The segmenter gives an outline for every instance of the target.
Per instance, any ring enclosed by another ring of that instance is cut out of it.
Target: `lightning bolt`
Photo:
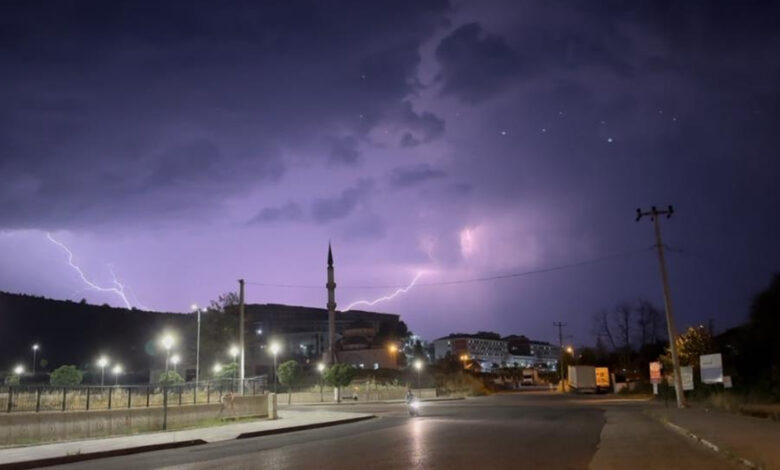
[[[110,270],[112,277],[112,281],[113,287],[102,287],[93,282],[88,279],[80,267],[73,262],[74,255],[68,247],[59,241],[53,238],[51,234],[47,232],[46,237],[47,235],[48,240],[58,246],[68,254],[68,263],[72,269],[76,271],[83,282],[89,287],[86,288],[102,292],[108,292],[117,295],[122,301],[128,309],[132,308],[132,305],[127,296],[126,289],[135,298],[134,294],[124,285],[120,282],[114,273],[112,267]]]
[[[359,300],[352,303],[348,305],[345,309],[341,310],[343,312],[350,311],[354,306],[361,305],[372,306],[378,303],[390,300],[401,294],[406,293],[416,284],[419,278],[423,275],[423,271],[419,271],[415,276],[409,284],[405,287],[397,289],[396,291],[389,295],[385,296],[372,300]]]

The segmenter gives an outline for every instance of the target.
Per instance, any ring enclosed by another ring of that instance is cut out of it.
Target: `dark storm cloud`
[[[267,207],[262,209],[254,218],[249,221],[249,224],[259,224],[284,221],[297,221],[303,219],[303,212],[300,206],[294,202],[290,201],[282,206],[274,207]]]
[[[312,217],[315,222],[321,224],[344,218],[348,216],[362,203],[367,201],[374,189],[374,182],[369,179],[364,179],[357,182],[355,186],[342,190],[338,197],[330,198],[323,198],[315,200],[312,205]]]
[[[445,128],[445,121],[433,113],[426,111],[419,113],[415,112],[412,107],[411,103],[405,101],[402,105],[401,121],[404,126],[411,130],[404,133],[400,143],[402,147],[411,147],[432,141],[439,138],[444,134]]]
[[[344,137],[333,137],[329,139],[331,148],[329,156],[330,157],[330,161],[336,164],[353,165],[357,163],[360,156],[357,139],[353,136],[346,136]]]
[[[393,170],[389,178],[391,186],[398,188],[406,188],[420,184],[429,180],[441,178],[446,175],[443,171],[435,169],[427,164],[420,164],[420,165],[400,167]]]
[[[343,2],[337,5],[314,2],[287,2],[272,4],[237,2],[228,7],[205,3],[175,2],[91,2],[38,4],[30,2],[4,3],[0,12],[1,75],[0,80],[0,170],[7,181],[0,189],[0,227],[69,227],[110,222],[118,218],[168,218],[193,210],[219,208],[224,198],[280,178],[287,169],[282,150],[292,153],[320,143],[333,135],[353,135],[319,156],[352,165],[360,154],[355,144],[386,118],[402,114],[401,101],[420,86],[414,80],[419,44],[441,24],[448,4],[437,0],[422,2]]]
[[[459,27],[441,41],[436,50],[436,55],[442,70],[442,90],[445,95],[454,95],[468,102],[476,102],[499,92],[508,85],[515,76],[521,72],[522,66],[519,54],[507,44],[504,38],[496,34],[486,33],[478,23],[469,23]]]

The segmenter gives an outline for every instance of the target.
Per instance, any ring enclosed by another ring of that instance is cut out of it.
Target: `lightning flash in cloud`
[[[397,289],[396,291],[389,295],[385,296],[372,300],[359,300],[352,303],[348,305],[345,309],[341,310],[343,312],[349,311],[354,307],[360,305],[372,306],[378,303],[390,300],[401,294],[406,293],[416,284],[419,278],[423,275],[423,271],[419,271],[415,276],[409,284],[405,287]]]
[[[74,255],[68,247],[59,241],[53,238],[51,234],[47,232],[47,239],[58,246],[67,253],[68,259],[68,263],[72,269],[77,272],[82,282],[86,284],[88,288],[96,291],[112,293],[120,298],[127,308],[132,308],[133,306],[128,298],[128,294],[132,295],[138,305],[143,308],[137,300],[131,290],[126,286],[120,282],[114,273],[112,267],[110,270],[112,277],[112,287],[102,287],[88,279],[80,267],[73,262]]]

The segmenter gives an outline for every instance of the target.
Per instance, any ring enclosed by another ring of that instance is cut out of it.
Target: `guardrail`
[[[197,385],[193,382],[173,385],[155,384],[143,385],[87,386],[61,387],[28,385],[12,385],[0,387],[0,412],[10,413],[15,412],[72,411],[107,410],[121,408],[144,408],[162,406],[221,403],[225,395],[235,396],[240,390],[240,380],[200,381]],[[244,380],[243,395],[254,395],[265,394],[267,387],[267,376],[261,376]]]

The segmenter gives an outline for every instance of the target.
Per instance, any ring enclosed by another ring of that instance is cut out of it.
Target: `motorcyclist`
[[[407,405],[410,405],[416,398],[411,389],[407,389],[407,392],[405,397],[405,401]]]

